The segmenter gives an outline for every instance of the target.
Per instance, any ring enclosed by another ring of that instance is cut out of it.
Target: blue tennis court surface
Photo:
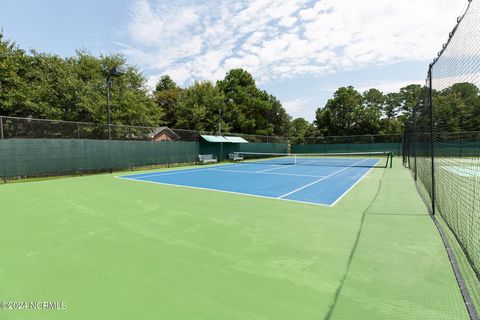
[[[332,206],[358,182],[378,163],[381,159],[370,158],[356,159],[321,159],[313,161],[309,159],[299,159],[296,165],[282,165],[266,163],[239,163],[224,165],[209,165],[191,169],[156,172],[151,173],[123,176],[119,178],[153,183],[211,190],[293,201]]]

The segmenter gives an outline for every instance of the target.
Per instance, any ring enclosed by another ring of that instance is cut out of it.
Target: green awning
[[[227,139],[228,140],[230,141],[228,142],[235,143],[249,143],[248,141],[240,137],[232,136],[225,136],[223,137]]]
[[[208,142],[217,143],[231,143],[231,141],[227,140],[225,137],[221,136],[203,135],[201,135],[202,138]]]

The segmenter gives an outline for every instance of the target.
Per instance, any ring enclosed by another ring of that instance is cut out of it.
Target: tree
[[[303,118],[297,118],[292,120],[290,126],[290,133],[289,135],[291,138],[290,142],[293,144],[315,143],[318,138],[322,138],[320,133],[314,124],[309,122]]]
[[[354,130],[356,135],[375,134],[379,132],[380,126],[381,109],[383,104],[385,100],[384,94],[377,89],[372,88],[368,90],[363,93],[363,102],[362,106],[355,109],[354,114],[355,121]]]
[[[375,109],[380,110],[384,104],[385,98],[382,92],[377,89],[373,88],[368,90],[363,93],[364,105],[367,108],[371,108]]]
[[[297,118],[291,121],[290,131],[290,135],[292,138],[291,143],[296,144],[301,143],[305,143],[305,137],[310,124],[308,121],[303,118]]]
[[[169,75],[163,75],[157,83],[155,89],[156,92],[165,91],[169,90],[176,89],[178,88],[176,84],[171,78]]]
[[[309,123],[308,127],[305,133],[305,143],[317,143],[319,142],[321,137],[322,137],[321,133],[318,129],[313,123]]]
[[[208,81],[196,82],[191,86],[182,91],[181,98],[179,105],[177,123],[179,128],[186,129],[204,131],[217,131],[219,118],[220,116],[219,111],[224,108],[224,97],[222,92],[218,90],[212,82]],[[229,129],[226,123],[223,123],[223,130],[228,130]]]
[[[318,108],[316,111],[316,117],[314,123],[318,129],[321,136],[322,135],[327,136],[334,135],[336,131],[336,129],[334,128],[332,112],[329,108]]]
[[[104,123],[106,122],[106,110],[105,79],[109,70],[115,66],[122,65],[127,67],[126,74],[112,82],[111,90],[112,124],[120,124],[150,126],[156,126],[162,123],[162,111],[155,106],[146,88],[146,80],[136,68],[127,65],[124,57],[120,55],[109,55],[96,57],[85,51],[78,51],[74,57],[64,58],[55,55],[40,53],[33,50],[28,54],[9,41],[3,40],[3,36],[0,32],[0,111],[2,115],[38,118]]]
[[[314,122],[310,124],[304,119],[292,120],[276,97],[258,88],[252,75],[243,69],[232,69],[216,84],[206,81],[196,83],[182,90],[168,75],[161,76],[152,95],[146,88],[146,80],[137,68],[128,65],[123,55],[104,55],[97,57],[85,51],[78,51],[75,56],[66,58],[55,55],[22,50],[15,43],[5,39],[0,31],[0,115],[105,123],[106,115],[105,78],[112,67],[121,65],[127,68],[126,74],[112,81],[111,96],[112,124],[155,126],[163,124],[178,128],[217,131],[219,122],[223,131],[280,136],[291,135],[300,142],[311,136],[370,134],[402,134],[404,123],[416,109],[416,127],[426,129],[430,125],[426,113],[420,110],[429,91],[427,87],[414,84],[403,87],[399,91],[384,95],[379,90],[372,88],[361,94],[351,86],[338,88],[325,106],[317,109]],[[432,91],[436,130],[451,131],[480,131],[480,89],[473,83],[456,83],[440,91]]]
[[[163,111],[164,115],[164,119],[167,125],[171,127],[177,127],[178,117],[178,112],[182,91],[176,84],[168,75],[163,75],[157,83],[155,88],[154,95],[155,101],[158,107]]]
[[[434,124],[437,130],[454,132],[465,131],[476,131],[480,130],[480,121],[479,117],[480,113],[480,91],[478,87],[470,83],[457,83],[440,92],[436,92],[433,96],[433,100]]]
[[[396,119],[399,114],[400,109],[401,105],[401,96],[397,93],[388,93],[385,97],[385,101],[382,109],[384,118],[382,120],[382,133],[387,134],[392,134],[397,133],[393,128],[392,124],[392,120]]]
[[[412,84],[407,86],[400,89],[398,96],[399,102],[401,106],[401,110],[407,113],[411,113],[417,106],[422,96],[422,85]]]
[[[290,121],[290,118],[278,99],[264,91],[257,88],[254,80],[251,74],[242,69],[232,69],[226,75],[224,79],[217,82],[217,87],[225,95],[225,102],[224,119],[230,126],[233,131],[252,134],[268,134],[283,135],[287,133]]]
[[[18,47],[15,43],[4,39],[2,34],[0,31],[0,115],[25,116],[32,116],[33,112],[30,111],[31,106],[28,102],[29,87],[24,78],[29,68],[29,58],[23,50]]]
[[[319,129],[328,135],[350,135],[356,133],[355,124],[356,119],[361,111],[363,99],[362,95],[351,86],[347,87],[340,87],[334,94],[333,99],[329,99],[327,103],[323,109],[317,109],[315,122]]]
[[[265,116],[267,124],[267,130],[266,134],[270,135],[283,136],[287,135],[290,129],[291,117],[286,111],[283,107],[281,103],[277,98],[272,95],[269,95],[268,100],[267,108]]]

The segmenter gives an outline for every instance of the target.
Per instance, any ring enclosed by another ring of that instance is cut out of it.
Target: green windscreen
[[[0,176],[7,177],[19,177],[89,171],[96,171],[154,165],[195,162],[198,155],[198,144],[194,142],[183,142],[173,141],[163,142],[141,141],[124,141],[68,139],[7,139],[0,141]]]

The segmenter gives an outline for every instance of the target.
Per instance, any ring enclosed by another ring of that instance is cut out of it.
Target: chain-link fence
[[[170,128],[162,126],[158,127],[131,126],[123,125],[110,125],[95,123],[64,121],[0,116],[0,139],[33,139],[37,138],[60,139],[125,140],[150,141],[200,141],[200,135],[204,134],[211,135],[219,134],[215,132],[200,131]],[[221,133],[224,135],[241,137],[250,142],[267,143],[288,143],[288,138],[284,137],[259,135],[232,133]]]
[[[477,319],[475,308],[480,311],[480,0],[470,0],[465,14],[458,19],[458,23],[450,34],[449,39],[429,68],[425,89],[421,100],[407,122],[404,137],[404,165],[409,167],[417,183],[418,188],[438,226],[447,241],[456,274],[472,319]]]
[[[293,153],[338,153],[361,152],[377,152],[381,151],[390,152],[395,155],[400,155],[402,150],[402,135],[352,135],[350,136],[326,136],[306,137],[304,144],[294,144],[290,147]]]

